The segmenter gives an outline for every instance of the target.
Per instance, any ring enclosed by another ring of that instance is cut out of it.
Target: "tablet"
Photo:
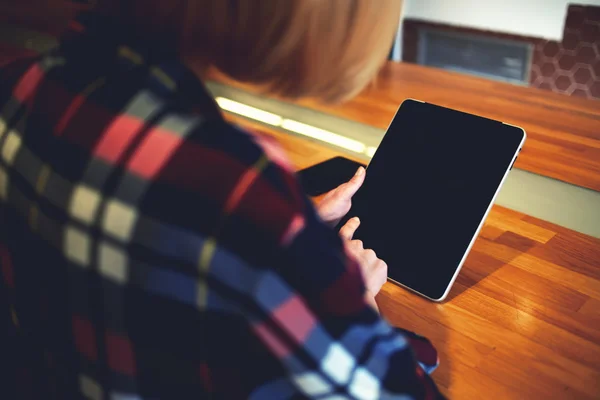
[[[399,108],[368,168],[365,182],[354,198],[351,210],[340,223],[340,228],[350,217],[359,216],[361,224],[354,237],[363,241],[365,248],[372,248],[388,265],[389,279],[434,301],[441,301],[446,297],[483,223],[527,136],[523,129],[501,122],[414,100],[405,100]]]

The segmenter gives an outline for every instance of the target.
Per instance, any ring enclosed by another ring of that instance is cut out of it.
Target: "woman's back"
[[[277,147],[267,139],[256,137],[228,125],[199,80],[170,54],[149,49],[128,30],[101,16],[87,15],[73,22],[60,48],[40,58],[16,61],[0,70],[0,257],[6,306],[11,318],[6,361],[15,368],[19,397],[72,398],[79,396],[95,399],[224,397],[284,398],[296,395],[312,397],[337,393],[372,398],[396,392],[423,395],[434,390],[427,375],[419,372],[405,338],[391,330],[363,300],[364,286],[357,265],[346,260],[339,237],[320,222],[309,202],[304,198]]]

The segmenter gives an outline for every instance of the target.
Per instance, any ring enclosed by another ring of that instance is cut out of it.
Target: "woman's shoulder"
[[[158,204],[160,199],[163,206],[157,209],[161,217],[194,230],[199,229],[205,234],[209,234],[223,223],[236,222],[238,231],[281,240],[293,220],[301,218],[306,211],[306,201],[293,172],[293,168],[282,149],[273,138],[241,128],[218,119],[204,120],[198,117],[184,138],[179,139],[168,160],[157,170],[150,188],[145,196],[145,204]],[[156,145],[155,159],[171,145]],[[182,114],[170,118],[190,118]]]
[[[254,145],[259,151],[265,155],[268,160],[279,168],[285,173],[295,175],[294,168],[283,148],[277,140],[273,137],[254,129],[247,129],[237,125],[229,124],[230,128],[235,135],[239,135],[242,139],[248,141]]]

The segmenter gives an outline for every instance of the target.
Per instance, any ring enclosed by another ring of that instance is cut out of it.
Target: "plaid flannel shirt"
[[[271,140],[241,130],[226,123],[202,83],[171,54],[153,49],[136,40],[133,32],[100,16],[85,14],[71,23],[58,48],[40,57],[17,60],[0,69],[0,241],[2,333],[3,373],[16,387],[15,398],[102,399],[251,398],[388,399],[431,398],[440,396],[428,373],[437,364],[437,354],[426,339],[391,328],[363,301],[364,285],[358,267],[346,258],[339,237],[321,222],[295,180],[289,163]]]

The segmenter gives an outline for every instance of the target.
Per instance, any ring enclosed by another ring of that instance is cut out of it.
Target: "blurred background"
[[[469,0],[405,0],[400,30],[392,54],[393,60],[422,64],[471,74],[521,85],[527,85],[571,96],[600,99],[600,0],[579,0],[574,4],[568,0],[513,0],[474,2]]]
[[[390,60],[425,65],[522,85],[530,86],[570,96],[600,99],[600,0],[524,0],[480,1],[464,0],[405,0],[396,40],[390,53]],[[76,11],[94,6],[92,0],[64,0],[64,11],[55,7],[62,1],[52,0],[5,0],[0,9],[0,62],[18,54],[43,50],[52,45],[52,38],[59,34],[68,18]]]
[[[255,88],[231,81],[214,71],[204,82],[230,121],[252,130],[265,132],[278,136],[296,167],[304,167],[322,160],[327,149],[366,163],[371,159],[399,105],[405,98],[413,98],[506,122],[524,128],[529,138],[496,202],[501,205],[600,238],[600,72],[600,0],[404,0],[396,37],[390,49],[389,58],[374,85],[346,104],[328,105],[305,99],[293,101],[268,96]],[[93,7],[93,0],[0,0],[0,64],[24,54],[33,54],[52,48],[70,18],[79,11]]]

